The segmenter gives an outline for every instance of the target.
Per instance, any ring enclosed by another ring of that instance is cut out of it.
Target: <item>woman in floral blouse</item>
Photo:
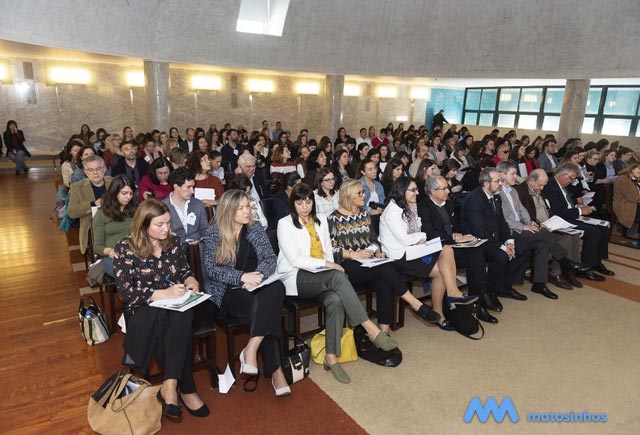
[[[124,344],[125,354],[123,364],[140,368],[145,374],[154,355],[157,362],[165,367],[163,383],[157,399],[163,403],[165,416],[172,418],[181,418],[180,400],[192,415],[203,417],[209,414],[209,409],[197,395],[192,372],[193,350],[193,309],[182,312],[152,307],[148,303],[154,301],[181,297],[188,291],[199,292],[199,285],[190,270],[180,240],[170,233],[170,212],[165,204],[154,199],[148,199],[141,204],[135,214],[131,228],[131,235],[115,246],[114,273],[119,295],[124,303],[127,331]]]

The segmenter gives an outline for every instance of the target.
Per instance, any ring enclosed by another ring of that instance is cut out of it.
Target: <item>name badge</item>
[[[195,213],[191,212],[187,215],[187,224],[190,225],[195,225],[196,221],[196,217]]]

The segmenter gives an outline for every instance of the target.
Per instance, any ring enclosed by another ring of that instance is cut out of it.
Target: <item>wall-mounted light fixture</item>
[[[295,88],[295,92],[299,95],[303,94],[312,95],[318,95],[320,92],[320,82],[297,82]]]
[[[145,76],[143,71],[135,70],[128,70],[125,74],[125,82],[128,88],[135,87],[145,87]]]
[[[398,92],[397,87],[391,86],[378,86],[376,90],[376,96],[379,98],[396,98]]]
[[[407,122],[409,119],[409,117],[405,115],[399,115],[394,119],[398,122]]]
[[[10,72],[9,63],[5,61],[1,60],[0,61],[0,82],[4,84],[8,84],[13,82],[12,81]]]
[[[222,89],[222,82],[221,78],[217,76],[205,75],[193,75],[191,78],[191,88],[195,90],[215,90],[217,91]]]
[[[247,88],[249,92],[271,93],[275,90],[275,85],[273,80],[263,79],[249,79],[247,82]]]
[[[410,93],[410,99],[414,100],[419,99],[421,99],[428,100],[430,96],[430,89],[426,87],[412,87]]]
[[[345,83],[343,91],[343,96],[352,96],[359,97],[361,94],[361,86],[356,84],[349,84]]]
[[[91,73],[89,69],[84,67],[77,67],[55,66],[48,68],[47,76],[49,84],[89,84],[91,81]]]

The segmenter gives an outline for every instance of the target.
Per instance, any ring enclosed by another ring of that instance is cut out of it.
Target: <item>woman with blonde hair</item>
[[[265,231],[259,223],[253,220],[248,194],[244,191],[232,189],[224,193],[220,199],[214,223],[206,232],[204,242],[204,255],[205,271],[210,281],[205,291],[213,296],[211,300],[218,310],[218,318],[232,320],[250,327],[250,339],[240,354],[240,373],[258,375],[258,351],[262,351],[264,375],[271,377],[276,396],[289,395],[291,391],[282,371],[283,358],[282,353],[283,348],[280,323],[285,289],[279,280],[256,289],[276,271],[276,257]]]
[[[124,364],[139,368],[147,374],[151,360],[155,356],[158,363],[164,365],[164,380],[156,398],[163,404],[164,414],[171,419],[180,419],[182,412],[179,401],[196,417],[206,417],[210,411],[197,394],[192,372],[193,354],[193,308],[182,312],[153,307],[149,302],[182,297],[187,291],[199,292],[199,284],[190,269],[180,240],[171,234],[170,212],[166,205],[154,199],[149,199],[140,204],[133,218],[130,236],[119,242],[114,249],[113,269],[119,295],[123,302],[127,329],[124,342]]]

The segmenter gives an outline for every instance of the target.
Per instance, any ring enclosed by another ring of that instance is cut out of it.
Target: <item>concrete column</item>
[[[558,134],[558,145],[561,146],[568,139],[572,137],[580,137],[588,98],[590,83],[589,79],[584,80],[568,79],[566,83],[563,101]]]
[[[324,133],[333,139],[338,129],[342,124],[341,116],[342,108],[342,100],[344,88],[344,75],[326,75],[325,96],[325,104],[327,116],[326,117],[327,123],[326,127],[327,129]]]
[[[149,130],[155,129],[168,132],[170,128],[170,97],[169,90],[170,86],[169,63],[165,62],[159,62],[148,60],[144,60],[144,67],[146,90],[147,118]]]

